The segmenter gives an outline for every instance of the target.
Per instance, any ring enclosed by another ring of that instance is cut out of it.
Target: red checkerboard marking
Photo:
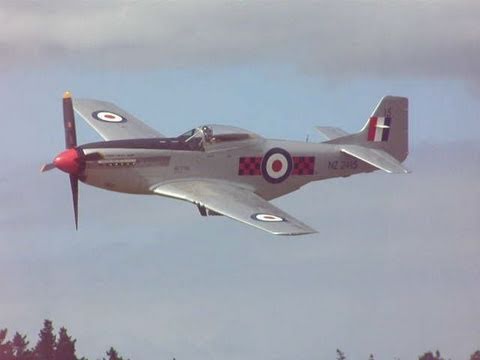
[[[240,157],[239,162],[239,166],[238,175],[243,176],[256,176],[261,175],[261,169],[262,157]],[[293,166],[292,175],[314,175],[315,157],[311,156],[307,157],[301,156],[292,157],[293,161]]]
[[[315,157],[311,156],[313,157],[293,157],[293,168],[292,175],[313,175],[314,173],[315,161]]]
[[[261,175],[261,169],[262,157],[240,157],[239,162],[239,166],[238,175],[243,176],[252,176]]]

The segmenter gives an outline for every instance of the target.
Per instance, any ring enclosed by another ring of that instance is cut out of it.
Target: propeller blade
[[[72,195],[73,202],[74,214],[76,230],[78,230],[78,177],[74,175],[70,175],[70,180]]]
[[[49,164],[45,164],[41,167],[40,172],[44,172],[49,171],[55,168],[56,166],[52,163],[47,163]]]
[[[65,140],[65,144],[67,149],[76,147],[77,143],[75,122],[72,102],[71,93],[67,91],[63,96],[63,116],[64,120]]]

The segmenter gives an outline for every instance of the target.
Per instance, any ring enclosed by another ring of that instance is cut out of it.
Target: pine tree
[[[480,360],[480,350],[478,350],[470,356],[470,360]]]
[[[346,357],[343,352],[339,349],[336,350],[337,356],[337,358],[335,359],[340,360],[346,360]]]
[[[123,358],[119,356],[117,351],[112,347],[106,352],[108,358],[107,360],[123,360]],[[105,358],[103,359],[106,360]]]
[[[434,360],[434,356],[432,352],[430,351],[431,352],[427,352],[423,354],[423,355],[419,357],[419,360]]]
[[[36,346],[34,351],[36,360],[54,360],[55,350],[55,340],[56,338],[53,331],[53,326],[51,320],[45,320],[43,329],[39,332],[39,340]]]
[[[28,349],[28,345],[29,343],[26,339],[26,335],[21,335],[20,333],[16,332],[13,338],[12,343],[12,348],[15,360],[32,360],[33,356],[32,352]]]
[[[444,360],[441,356],[439,351],[437,349],[434,355],[431,351],[423,354],[423,355],[419,357],[419,360]]]
[[[1,330],[0,331],[0,360],[12,360],[13,358],[13,353],[12,349],[11,342],[6,340],[8,331],[7,329],[3,329]]]
[[[72,340],[70,336],[68,336],[66,328],[62,327],[59,332],[55,352],[55,360],[76,360],[75,351],[75,344],[76,340]]]

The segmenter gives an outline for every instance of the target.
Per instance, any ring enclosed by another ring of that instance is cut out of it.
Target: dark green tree
[[[16,332],[13,338],[12,343],[12,347],[13,353],[15,360],[32,360],[33,358],[33,353],[28,349],[28,345],[29,343],[26,339],[26,335],[21,335],[20,333]]]
[[[55,360],[76,360],[75,351],[75,344],[76,340],[72,340],[68,334],[66,328],[62,327],[59,331],[58,338],[56,345],[55,352]]]
[[[53,331],[53,326],[51,320],[44,320],[44,326],[39,334],[39,340],[35,348],[34,353],[36,360],[55,360],[55,350],[56,338]]]
[[[477,350],[477,351],[473,353],[470,357],[470,360],[480,360],[480,350]]]
[[[337,349],[336,352],[337,356],[336,359],[339,360],[346,360],[346,357],[343,352],[339,349]]]
[[[423,355],[419,357],[419,360],[444,360],[441,356],[439,351],[437,350],[436,350],[434,355],[431,351],[423,354]]]
[[[123,358],[119,356],[118,352],[112,347],[106,352],[108,359],[103,358],[105,359],[102,360],[123,360]]]
[[[11,342],[6,340],[8,331],[7,329],[1,329],[0,332],[0,360],[12,360],[13,358],[13,353],[12,349]]]

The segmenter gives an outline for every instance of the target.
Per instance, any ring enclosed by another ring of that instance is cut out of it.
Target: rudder
[[[371,148],[384,150],[401,162],[406,159],[408,152],[408,100],[406,97],[390,96],[385,96],[380,101],[360,132],[329,141],[329,143],[358,145]]]

